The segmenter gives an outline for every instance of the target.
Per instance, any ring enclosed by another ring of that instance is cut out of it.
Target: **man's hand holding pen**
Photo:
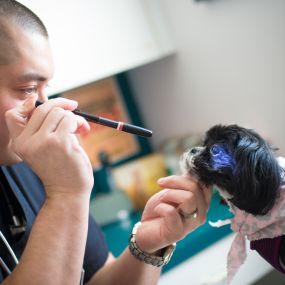
[[[88,132],[91,128],[85,119],[72,113],[77,106],[77,102],[61,98],[53,99],[48,101],[37,108],[35,106],[36,97],[27,99],[24,103],[10,110],[6,114],[7,125],[9,130],[13,149],[20,159],[28,163],[35,172],[41,179],[46,189],[48,197],[56,192],[64,192],[90,195],[93,185],[93,173],[91,164],[84,150],[80,145],[76,135],[81,132]]]
[[[123,122],[119,121],[117,121],[102,117],[96,115],[83,112],[78,109],[74,109],[76,110],[72,110],[73,113],[86,119],[87,121],[105,126],[129,133],[140,136],[145,137],[151,137],[152,135],[152,131],[148,129],[137,126]],[[36,101],[35,105],[37,107],[43,104],[42,102],[38,101]]]

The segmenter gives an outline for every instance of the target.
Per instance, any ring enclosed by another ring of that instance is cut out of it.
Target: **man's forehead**
[[[6,32],[7,37],[0,43],[0,69],[3,68],[9,73],[10,78],[13,82],[44,81],[48,81],[53,75],[54,69],[52,56],[48,38],[37,32],[21,28],[20,26],[11,24],[13,27],[6,29],[7,33]],[[1,47],[2,43],[3,50]]]
[[[13,62],[17,59],[18,54],[16,41],[14,37],[13,29],[8,24],[5,20],[1,19],[0,22],[0,65],[4,65],[9,64]]]

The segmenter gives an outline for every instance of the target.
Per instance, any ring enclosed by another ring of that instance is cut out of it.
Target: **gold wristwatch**
[[[135,225],[129,239],[129,249],[132,255],[139,260],[151,265],[158,267],[160,267],[167,264],[170,260],[176,247],[176,242],[171,245],[163,249],[163,255],[161,256],[152,255],[143,251],[137,246],[136,241],[136,234],[138,229],[141,224],[141,222],[139,222],[135,224]]]

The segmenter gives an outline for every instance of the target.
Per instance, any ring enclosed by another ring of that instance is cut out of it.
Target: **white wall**
[[[192,132],[203,132],[212,125],[218,123],[235,123],[254,128],[262,134],[270,138],[276,146],[280,148],[280,153],[285,155],[285,117],[284,113],[285,97],[285,0],[211,0],[200,2],[192,0],[164,0],[178,49],[177,55],[140,68],[130,72],[130,80],[147,126],[153,129],[154,133],[153,142],[155,146],[159,145],[164,139],[176,135],[181,135]]]
[[[169,38],[169,30],[165,24],[164,12],[161,8],[160,2],[165,0],[86,0],[82,1],[74,0],[50,0],[46,1],[32,0],[21,0],[19,1],[35,12],[43,21],[48,31],[56,68],[54,76],[47,91],[47,95],[53,95],[93,82],[156,60],[173,53],[173,45]]]

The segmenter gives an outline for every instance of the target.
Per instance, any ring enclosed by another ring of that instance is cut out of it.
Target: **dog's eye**
[[[190,149],[190,154],[194,155],[194,154],[198,153],[199,149],[198,151],[198,148],[194,147]]]
[[[211,154],[214,156],[218,155],[222,152],[222,148],[220,146],[214,145],[213,145],[210,150]]]

